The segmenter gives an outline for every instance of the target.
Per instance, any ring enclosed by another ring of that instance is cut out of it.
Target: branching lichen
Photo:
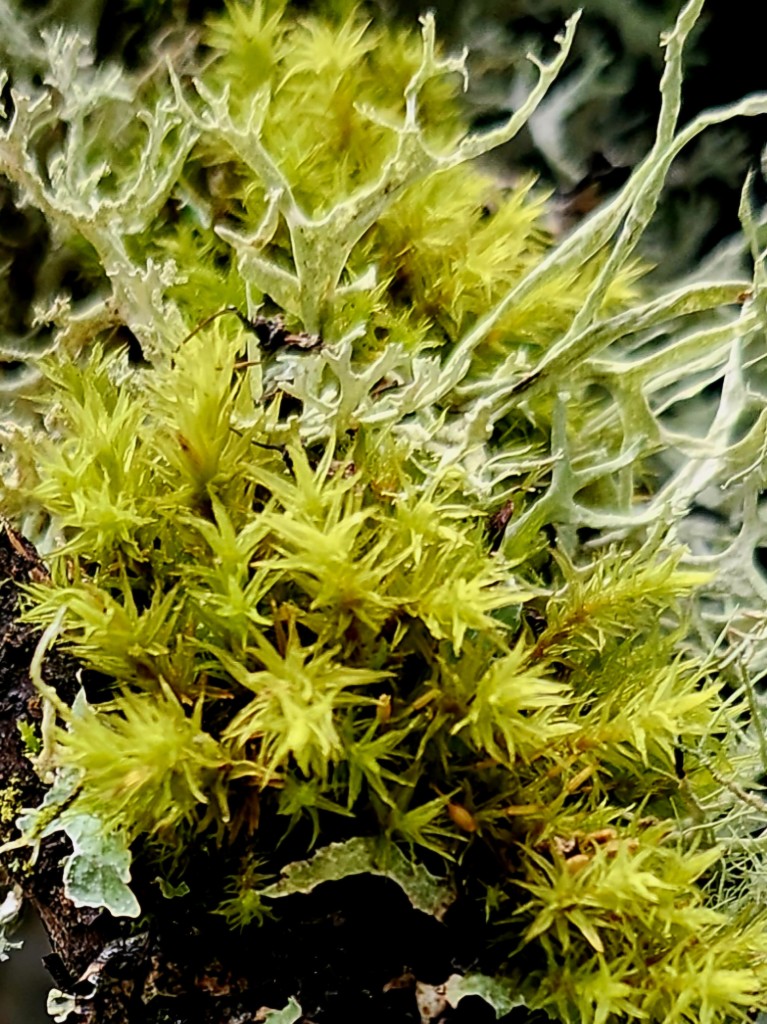
[[[416,904],[444,911],[457,893],[501,927],[499,979],[471,982],[495,1005],[513,1005],[507,991],[563,1020],[743,1021],[750,1007],[767,1005],[766,920],[729,868],[734,804],[757,765],[745,729],[748,690],[700,650],[706,610],[720,585],[712,572],[763,532],[754,509],[725,553],[690,555],[679,539],[689,507],[713,484],[756,493],[746,479],[765,451],[763,402],[745,383],[762,322],[759,244],[755,281],[688,283],[668,295],[639,298],[637,249],[675,155],[708,124],[767,111],[764,95],[707,114],[678,131],[683,48],[703,3],[691,0],[667,37],[657,142],[618,196],[556,245],[540,225],[544,204],[529,182],[503,189],[473,162],[518,132],[565,60],[577,19],[571,21],[525,104],[499,129],[467,135],[456,91],[466,59],[440,56],[432,17],[424,17],[421,37],[365,23],[360,13],[295,20],[282,2],[232,4],[210,27],[199,75],[175,66],[139,83],[119,71],[88,66],[64,83],[61,54],[82,45],[63,35],[49,41],[56,90],[12,91],[10,119],[0,138],[0,168],[56,230],[88,243],[109,294],[87,310],[53,304],[54,350],[40,362],[42,424],[22,430],[9,421],[5,504],[48,550],[53,580],[27,587],[26,621],[45,628],[107,687],[59,710],[53,762],[69,790],[44,827],[123,843],[112,869],[126,885],[125,843],[140,871],[171,865],[177,887],[203,855],[217,865],[201,909],[240,929],[279,918],[279,898],[364,870],[396,880]],[[721,380],[717,410],[700,434],[673,423],[668,410]],[[143,361],[107,337],[118,324],[140,341]],[[41,818],[22,818],[30,841],[40,838]],[[41,145],[57,124],[65,129],[58,149]],[[286,861],[286,837],[310,859]]]

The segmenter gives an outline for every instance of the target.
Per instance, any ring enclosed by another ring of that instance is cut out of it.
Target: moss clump
[[[111,297],[83,318],[58,308],[57,351],[42,361],[44,430],[15,431],[7,505],[45,525],[52,581],[28,587],[26,617],[96,674],[71,708],[61,703],[38,672],[36,680],[59,720],[44,762],[58,771],[44,811],[24,819],[31,840],[60,827],[91,860],[109,856],[118,896],[78,889],[80,904],[139,909],[125,894],[129,845],[138,878],[162,878],[166,894],[193,893],[201,919],[251,929],[279,915],[279,898],[363,871],[396,879],[415,906],[441,916],[455,899],[490,922],[498,943],[475,954],[502,990],[567,1022],[737,1020],[765,1002],[765,913],[734,891],[728,858],[716,841],[732,778],[746,779],[755,762],[740,738],[747,708],[691,641],[695,594],[712,576],[691,566],[673,531],[701,480],[697,462],[649,494],[648,461],[667,445],[666,403],[706,385],[688,374],[690,338],[655,343],[681,316],[719,310],[704,368],[729,375],[736,334],[760,315],[744,282],[696,284],[637,306],[635,247],[657,201],[666,168],[691,131],[676,136],[682,48],[701,6],[693,1],[669,34],[657,145],[614,203],[558,246],[545,236],[529,184],[503,190],[471,161],[516,133],[564,59],[575,23],[522,111],[488,134],[465,136],[456,90],[464,60],[440,56],[429,17],[420,42],[411,34],[369,25],[357,12],[294,19],[283,4],[232,5],[208,30],[212,54],[191,88],[180,68],[142,88],[150,112],[130,128],[126,161],[117,164],[108,113],[120,100],[95,88],[99,116],[72,121],[94,129],[73,167],[109,157],[111,173],[83,198],[66,197],[77,172],[40,183],[22,160],[18,179],[50,217],[79,232],[111,283]],[[104,337],[116,323],[129,327],[142,347],[142,360]],[[727,449],[730,476],[751,451],[742,438]]]
[[[168,253],[190,270],[172,292],[195,324],[225,298],[242,306],[245,297],[236,273],[224,274],[229,287],[222,292],[221,266],[230,266],[233,244],[251,304],[277,299],[279,308],[332,342],[362,323],[366,333],[355,342],[358,354],[371,354],[394,342],[415,350],[453,343],[541,260],[553,243],[544,226],[545,200],[533,194],[530,179],[504,189],[476,164],[463,162],[409,186],[409,173],[391,189],[399,198],[357,234],[339,281],[313,282],[313,293],[282,302],[277,278],[261,286],[256,263],[289,269],[295,258],[291,227],[274,209],[276,190],[287,189],[303,217],[332,223],[334,208],[356,194],[377,192],[382,168],[399,160],[400,143],[390,126],[403,120],[409,84],[418,76],[423,53],[414,33],[375,25],[358,8],[332,19],[311,14],[297,20],[285,15],[286,3],[264,0],[249,7],[231,4],[226,18],[212,19],[205,40],[214,53],[197,87],[202,97],[227,94],[228,140],[200,141],[184,167],[185,208],[182,222],[154,223],[143,240],[149,252]],[[567,328],[592,284],[597,262],[536,289],[521,307],[508,311],[484,344],[506,351],[521,345],[535,356]],[[425,147],[437,154],[447,151],[468,132],[465,114],[458,99],[462,74],[448,63],[443,74],[424,74],[418,102],[418,124]],[[636,263],[615,276],[605,298],[604,311],[617,310],[637,295],[633,283],[640,270]],[[259,147],[274,157],[273,174],[254,177],[251,129],[255,103],[258,109]]]
[[[570,1021],[635,1009],[661,1021],[687,998],[702,1012],[716,1012],[715,988],[728,1008],[756,999],[762,983],[756,956],[762,925],[742,929],[708,901],[701,883],[715,874],[719,851],[691,846],[676,824],[718,789],[707,760],[730,772],[735,707],[723,718],[720,685],[706,679],[704,667],[680,647],[679,608],[703,576],[679,568],[680,550],[608,551],[583,570],[538,554],[516,563],[492,548],[485,509],[465,493],[453,471],[422,478],[395,447],[365,459],[377,436],[362,429],[333,447],[280,446],[275,408],[252,409],[247,377],[235,370],[239,346],[213,325],[179,350],[174,366],[152,371],[140,403],[112,378],[123,356],[93,356],[85,366],[55,369],[56,436],[38,450],[39,482],[29,496],[60,522],[67,543],[51,561],[55,583],[31,587],[27,619],[41,626],[59,622],[59,638],[81,662],[115,681],[108,701],[67,714],[56,745],[56,763],[79,779],[66,813],[93,815],[133,840],[135,857],[169,856],[182,866],[211,835],[220,845],[221,894],[208,908],[240,928],[274,911],[261,878],[285,867],[280,846],[290,831],[308,844],[370,835],[432,865],[516,934],[503,969],[512,975],[538,945],[548,966],[530,977],[527,999]],[[129,471],[116,475],[109,423],[125,444],[123,409],[132,416]],[[676,776],[679,745],[699,751],[683,787]],[[228,882],[246,837],[248,868]],[[689,976],[710,973],[690,996]],[[715,966],[710,953],[722,944],[728,956]]]

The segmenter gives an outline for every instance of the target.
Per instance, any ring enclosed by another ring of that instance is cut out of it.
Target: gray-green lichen
[[[691,0],[666,36],[657,140],[618,195],[556,243],[543,230],[544,203],[528,182],[504,189],[476,164],[529,119],[567,57],[578,19],[571,20],[524,102],[501,127],[467,133],[459,100],[466,56],[443,57],[427,14],[420,35],[367,23],[358,11],[294,18],[281,2],[234,4],[208,27],[206,60],[186,51],[144,77],[92,63],[83,40],[61,31],[35,41],[49,66],[42,87],[17,76],[0,136],[0,170],[60,241],[79,253],[95,290],[82,305],[65,295],[49,296],[50,355],[34,363],[42,422],[26,415],[30,386],[6,391],[4,505],[48,552],[54,583],[31,586],[26,617],[111,682],[110,701],[65,707],[44,687],[60,722],[45,762],[74,783],[54,827],[93,821],[139,864],[174,865],[167,892],[184,891],[184,863],[218,843],[222,883],[207,909],[237,927],[255,927],[279,912],[280,897],[364,870],[389,876],[423,909],[441,912],[458,889],[513,937],[500,978],[453,981],[452,1000],[482,992],[498,1008],[517,999],[563,1020],[740,1020],[765,1001],[765,914],[757,881],[764,854],[753,833],[762,808],[748,786],[762,765],[757,695],[766,585],[753,560],[764,530],[759,513],[767,423],[758,369],[765,321],[762,251],[746,188],[741,213],[754,260],[754,279],[687,281],[669,294],[649,294],[636,253],[675,157],[710,124],[767,112],[765,94],[702,115],[679,129],[683,48],[703,5]],[[726,517],[712,544],[685,548],[690,516],[715,488]],[[279,845],[293,832],[306,836],[306,859],[284,863]],[[482,846],[498,869],[465,870]],[[113,335],[127,329],[141,350],[129,352]],[[704,415],[684,422],[687,401]]]

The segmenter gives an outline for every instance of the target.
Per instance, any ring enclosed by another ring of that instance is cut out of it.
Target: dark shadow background
[[[22,948],[13,952],[9,960],[0,964],[0,1024],[50,1024],[51,1020],[45,1009],[47,993],[51,986],[50,978],[42,967],[41,958],[51,950],[41,925],[33,914],[27,913],[22,926],[13,938],[23,940]]]

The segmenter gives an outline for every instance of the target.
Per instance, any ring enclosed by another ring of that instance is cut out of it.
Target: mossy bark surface
[[[31,866],[27,849],[3,854],[0,863],[42,921],[54,951],[44,960],[54,986],[76,997],[76,1010],[67,1017],[67,1024],[242,1024],[265,1019],[267,1008],[282,1008],[293,995],[303,1007],[301,1022],[365,1021],[369,1024],[416,1024],[432,1020],[480,1023],[496,1019],[491,1007],[477,998],[466,998],[453,1010],[440,999],[440,985],[456,970],[469,970],[476,964],[486,938],[480,921],[467,919],[461,907],[449,911],[444,923],[413,909],[396,884],[382,878],[358,877],[320,887],[318,892],[285,900],[279,919],[237,936],[189,900],[164,899],[140,867],[132,882],[147,913],[137,922],[119,921],[105,911],[75,907],[64,893],[62,862],[71,850],[68,838],[60,833],[42,840],[36,862]],[[39,633],[19,620],[19,586],[40,578],[46,571],[34,547],[4,523],[0,539],[0,792],[13,793],[19,808],[38,806],[46,791],[24,751],[18,723],[41,723],[41,702],[29,675]],[[69,704],[82,684],[95,696],[100,682],[83,673],[72,659],[55,652],[47,654],[42,675]],[[9,812],[2,823],[4,842],[16,836]],[[213,865],[201,859],[197,869],[200,886]],[[532,1020],[529,1011],[521,1010],[503,1018],[508,1021]]]

